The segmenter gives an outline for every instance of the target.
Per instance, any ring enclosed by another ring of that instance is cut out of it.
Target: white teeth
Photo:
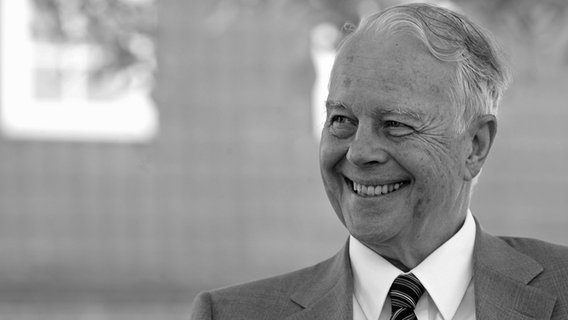
[[[381,195],[382,191],[382,190],[381,186],[376,186],[374,189],[374,195]]]
[[[397,190],[401,187],[402,183],[391,184],[387,185],[367,186],[353,182],[353,191],[361,195],[370,196],[384,195],[392,192]]]

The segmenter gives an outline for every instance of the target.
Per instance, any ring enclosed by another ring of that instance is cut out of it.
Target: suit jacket
[[[568,319],[568,248],[531,239],[515,238],[499,238],[486,233],[477,224],[477,231],[474,252],[474,276],[476,315],[477,320],[536,319]],[[347,244],[340,252],[333,257],[314,266],[284,275],[200,294],[195,300],[192,310],[191,320],[220,319],[245,319],[249,320],[264,319],[307,320],[352,319],[352,303],[353,281]]]

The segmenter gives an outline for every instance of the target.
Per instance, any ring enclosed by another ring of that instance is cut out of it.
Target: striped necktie
[[[392,310],[392,314],[390,320],[417,320],[414,310],[416,304],[424,291],[424,288],[416,276],[415,277],[412,273],[398,276],[394,281],[390,289],[389,294],[391,300]]]

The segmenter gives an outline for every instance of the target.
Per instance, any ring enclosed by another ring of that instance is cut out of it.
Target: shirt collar
[[[464,224],[459,231],[411,271],[421,282],[440,312],[444,319],[452,319],[458,308],[471,280],[473,271],[472,261],[476,230],[472,214],[468,211]],[[403,272],[350,235],[349,252],[354,278],[354,294],[363,311],[369,319],[378,319],[391,285],[395,278]]]
[[[354,280],[354,292],[355,298],[368,319],[378,319],[389,291],[391,285],[394,280],[402,271],[395,267],[389,262],[364,245],[352,236],[350,236],[349,247],[349,252]]]

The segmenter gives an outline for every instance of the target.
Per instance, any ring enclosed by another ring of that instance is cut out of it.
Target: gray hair
[[[344,39],[340,45],[339,50],[356,35],[365,32],[381,33],[386,32],[394,33],[404,31],[411,33],[423,42],[432,55],[443,62],[451,62],[456,63],[455,84],[449,91],[450,97],[455,104],[463,108],[463,114],[456,119],[456,128],[458,132],[463,132],[476,117],[486,114],[496,115],[498,107],[504,91],[508,85],[510,76],[496,44],[488,32],[464,16],[444,8],[422,3],[415,3],[406,5],[392,7],[364,18],[356,29]]]

